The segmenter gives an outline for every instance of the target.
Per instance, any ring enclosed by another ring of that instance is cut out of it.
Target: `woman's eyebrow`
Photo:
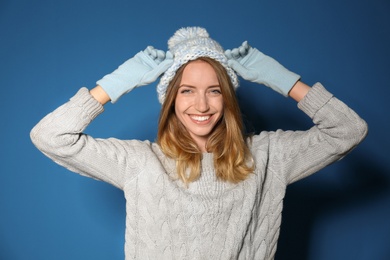
[[[184,87],[192,88],[196,88],[198,87],[186,84],[183,84],[179,86],[179,88]],[[213,85],[206,87],[209,88],[220,88],[220,86],[218,83],[217,85]]]
[[[194,86],[186,84],[183,84],[179,86],[179,88],[184,87],[193,88],[197,88]]]

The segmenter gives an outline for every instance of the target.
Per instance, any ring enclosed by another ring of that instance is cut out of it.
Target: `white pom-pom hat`
[[[226,70],[233,84],[234,88],[238,88],[238,81],[236,73],[228,65],[228,61],[223,49],[216,41],[210,38],[208,33],[204,28],[198,27],[189,27],[180,29],[168,40],[168,49],[173,55],[173,59],[174,61],[171,67],[163,74],[157,87],[158,98],[160,103],[163,104],[165,100],[166,92],[169,84],[174,77],[178,69],[183,65],[192,60],[202,57],[209,57],[221,63]]]

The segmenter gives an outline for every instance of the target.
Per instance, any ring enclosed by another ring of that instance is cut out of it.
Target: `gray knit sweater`
[[[42,119],[31,131],[31,137],[37,148],[57,163],[77,173],[107,182],[123,190],[126,201],[126,216],[125,251],[126,259],[224,259],[274,259],[281,222],[281,215],[286,188],[288,184],[307,176],[344,156],[364,138],[367,132],[366,123],[356,114],[317,83],[297,106],[314,121],[314,126],[307,131],[287,131],[263,132],[253,137],[250,148],[255,159],[255,172],[246,180],[237,184],[226,183],[216,179],[213,164],[213,154],[203,153],[201,177],[187,188],[175,177],[175,162],[164,155],[157,144],[147,141],[108,139],[97,139],[82,133],[95,117],[103,112],[103,107],[91,96],[86,88],[82,88],[71,100]]]

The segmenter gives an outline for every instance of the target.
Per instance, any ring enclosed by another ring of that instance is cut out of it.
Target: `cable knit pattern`
[[[312,174],[327,165],[341,158],[352,149],[365,137],[367,130],[365,122],[343,103],[335,98],[320,85],[316,84],[304,99],[299,103],[299,107],[312,118],[315,125],[307,131],[285,131],[265,132],[253,137],[250,146],[255,159],[256,171],[246,180],[237,184],[222,182],[216,178],[213,166],[213,154],[203,153],[201,178],[185,188],[175,173],[175,162],[165,157],[157,144],[146,141],[107,139],[96,139],[82,133],[91,121],[103,111],[103,107],[90,96],[88,90],[83,88],[68,102],[45,117],[31,130],[31,137],[35,145],[45,154],[59,164],[77,173],[107,182],[123,190],[126,200],[126,220],[125,251],[126,259],[258,259],[274,259],[281,222],[281,215],[286,186],[290,183]]]

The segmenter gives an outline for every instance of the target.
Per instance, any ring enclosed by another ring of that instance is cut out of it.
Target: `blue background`
[[[288,188],[277,254],[277,259],[390,259],[390,184],[389,132],[390,6],[389,0],[354,1],[328,0],[269,1],[264,0],[218,1],[201,0],[133,1],[118,0],[94,1],[80,0],[54,1],[1,0],[0,5],[0,77],[1,94],[0,207],[0,259],[10,260],[31,259],[124,259],[125,202],[121,191],[107,184],[79,176],[56,165],[34,148],[29,138],[29,131],[45,115],[66,101],[82,86],[94,87],[96,81],[149,44],[160,49],[166,49],[168,39],[179,27],[196,25],[206,27],[211,36],[227,49],[239,46],[244,40],[276,59],[291,70],[300,74],[304,82],[311,84],[319,81],[361,115],[369,123],[370,133],[366,140],[345,159]],[[144,139],[155,140],[160,105],[153,85],[134,90],[115,104],[106,104],[106,111],[86,131],[93,136]],[[306,129],[312,125],[309,119],[297,109],[294,100],[287,99],[267,88],[241,80],[238,96],[249,127],[253,130]]]

